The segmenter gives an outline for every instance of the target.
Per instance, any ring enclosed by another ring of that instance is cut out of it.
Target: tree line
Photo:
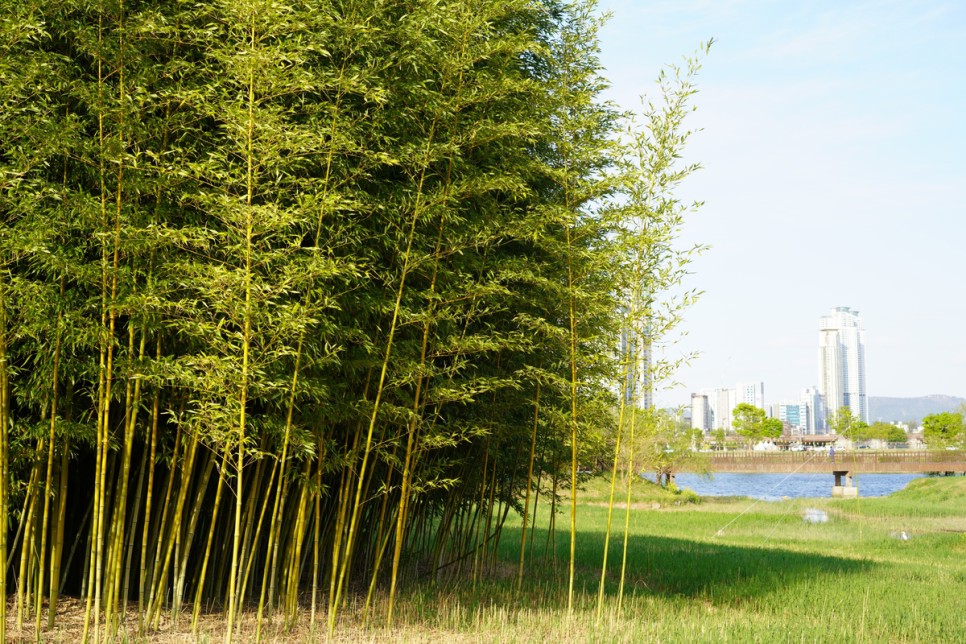
[[[350,592],[364,597],[367,614],[377,588],[388,594],[387,622],[402,583],[429,574],[481,574],[494,559],[504,520],[512,510],[524,516],[520,579],[538,503],[549,503],[552,536],[561,493],[574,487],[580,466],[613,449],[646,388],[674,365],[642,358],[667,336],[697,293],[679,286],[698,247],[678,248],[676,238],[690,205],[673,192],[696,166],[681,162],[698,62],[661,74],[658,95],[636,121],[601,99],[606,83],[597,55],[600,18],[592,1],[488,0],[396,3],[371,0],[229,0],[193,4],[171,0],[22,0],[0,8],[0,494],[0,597],[16,592],[15,616],[0,601],[0,624],[34,621],[37,637],[53,624],[61,593],[85,598],[85,638],[106,639],[134,603],[141,633],[157,627],[163,611],[195,620],[212,605],[224,611],[229,640],[243,605],[293,621],[307,595],[312,622],[324,618],[331,633]],[[615,349],[622,332],[637,338],[632,352]],[[571,521],[570,601],[575,528]]]

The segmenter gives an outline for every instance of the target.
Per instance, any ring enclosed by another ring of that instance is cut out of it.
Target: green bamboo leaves
[[[86,598],[85,637],[100,641],[126,634],[148,636],[166,612],[197,627],[206,606],[224,611],[226,642],[236,638],[244,607],[257,606],[256,639],[271,620],[295,624],[308,596],[313,626],[319,611],[332,634],[351,596],[366,588],[366,613],[392,624],[404,588],[422,575],[484,575],[495,563],[505,518],[520,506],[530,527],[522,534],[517,584],[523,584],[538,503],[550,502],[552,529],[561,488],[576,498],[579,470],[600,459],[618,400],[611,385],[622,366],[612,350],[624,325],[661,335],[678,309],[661,312],[654,295],[678,283],[683,265],[669,249],[682,211],[653,203],[640,170],[625,172],[625,153],[678,153],[676,142],[617,144],[618,113],[599,98],[605,83],[597,58],[595,5],[536,1],[222,0],[210,3],[59,0],[3,4],[0,30],[0,408],[0,548],[2,595],[16,583],[17,629],[31,622],[37,640],[53,625],[60,592]]]
[[[683,290],[682,282],[694,257],[704,249],[701,245],[681,249],[676,243],[686,216],[701,204],[682,202],[675,192],[683,181],[700,167],[696,164],[682,164],[684,148],[692,132],[684,127],[685,118],[694,108],[692,102],[697,90],[693,82],[700,68],[699,58],[688,59],[685,68],[671,67],[661,73],[658,79],[660,94],[656,99],[643,98],[643,124],[631,117],[625,130],[620,161],[621,199],[609,214],[614,224],[614,240],[620,248],[619,290],[621,294],[622,348],[619,388],[621,393],[611,469],[611,485],[597,605],[597,620],[602,616],[614,502],[619,466],[623,458],[627,498],[618,605],[619,610],[625,582],[632,482],[642,468],[634,464],[638,425],[653,433],[655,412],[650,401],[655,385],[667,380],[682,360],[668,362],[653,350],[667,341],[685,311],[699,295],[695,290]],[[701,48],[706,55],[711,45],[711,40]],[[624,442],[625,428],[630,434]]]

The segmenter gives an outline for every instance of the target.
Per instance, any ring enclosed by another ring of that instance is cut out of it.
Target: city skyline
[[[960,151],[966,146],[966,84],[958,82],[966,65],[966,5],[936,0],[915,3],[826,0],[794,5],[753,0],[650,2],[605,0],[600,7],[614,16],[601,30],[601,62],[612,85],[607,95],[624,109],[640,109],[639,95],[655,96],[653,80],[664,64],[679,63],[710,38],[716,40],[697,79],[696,110],[685,123],[696,131],[683,158],[704,167],[683,185],[679,198],[706,202],[687,222],[681,244],[704,243],[712,247],[692,265],[685,287],[705,291],[695,306],[685,312],[681,330],[688,334],[664,352],[672,359],[698,351],[701,355],[677,373],[678,388],[655,392],[655,405],[689,405],[691,391],[749,380],[764,379],[769,400],[797,399],[803,386],[815,383],[815,319],[826,311],[846,304],[861,311],[867,323],[867,389],[870,396],[966,395],[966,337],[958,328],[966,315],[966,299],[958,297],[960,276],[966,274],[966,255],[958,248],[966,234],[966,159]]]
[[[737,383],[733,389],[724,388],[704,389],[691,394],[691,428],[706,430],[731,428],[731,413],[738,404],[746,403],[765,410],[770,417],[778,418],[797,431],[809,434],[820,434],[828,432],[832,417],[842,408],[848,408],[856,418],[868,423],[870,418],[865,382],[865,331],[858,311],[840,305],[818,320],[817,386],[805,384],[797,398],[779,398],[772,401],[766,400],[764,381]]]

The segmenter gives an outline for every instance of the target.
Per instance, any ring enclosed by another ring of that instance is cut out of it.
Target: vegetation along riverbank
[[[608,482],[591,478],[582,491],[578,519],[576,603],[570,615],[559,587],[567,582],[568,531],[553,535],[540,528],[528,533],[525,548],[530,555],[522,582],[519,578],[520,519],[509,518],[493,558],[469,559],[434,578],[426,576],[400,598],[392,631],[382,626],[388,598],[380,593],[366,618],[363,595],[350,596],[337,640],[446,642],[507,641],[707,642],[792,641],[942,642],[962,640],[966,623],[966,477],[932,477],[914,480],[907,488],[888,497],[869,499],[794,499],[771,503],[736,497],[700,498],[687,492],[671,493],[645,481],[634,487],[624,597],[618,595],[619,575],[608,575],[603,608],[598,616],[597,599]],[[307,611],[293,623],[271,622],[263,635],[273,641],[297,641],[326,635],[310,626]],[[190,617],[176,623],[166,619],[152,640],[181,641],[191,638]],[[224,628],[220,615],[201,619],[200,637],[217,639]],[[619,572],[623,547],[620,538],[611,549],[610,569]],[[254,613],[243,613],[241,633],[254,635]],[[826,523],[804,522],[807,509],[826,513]],[[68,620],[51,636],[68,639],[72,623]]]

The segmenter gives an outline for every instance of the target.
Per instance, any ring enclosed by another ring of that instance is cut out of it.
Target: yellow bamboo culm
[[[0,641],[6,641],[7,631],[7,602],[6,563],[8,551],[9,493],[9,449],[8,434],[9,412],[9,390],[7,344],[6,305],[4,273],[0,266],[0,562],[4,567],[3,572],[0,576],[0,610]]]

